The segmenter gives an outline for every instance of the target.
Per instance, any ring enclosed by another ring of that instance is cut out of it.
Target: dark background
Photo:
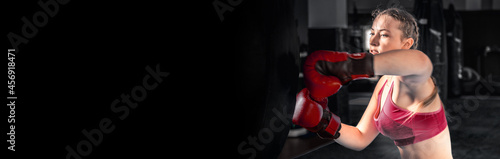
[[[90,155],[84,158],[150,158],[154,156],[164,158],[183,152],[178,150],[186,150],[192,152],[189,156],[205,155],[214,156],[216,151],[203,151],[194,150],[202,145],[216,145],[212,141],[223,140],[219,138],[209,140],[217,130],[225,132],[235,115],[224,123],[215,122],[222,117],[219,112],[230,111],[233,91],[220,92],[231,88],[232,79],[226,79],[233,70],[235,61],[223,59],[234,55],[224,49],[234,46],[227,40],[219,40],[219,37],[229,35],[223,32],[219,21],[213,11],[210,3],[148,2],[132,2],[70,1],[67,5],[59,5],[59,11],[55,17],[48,19],[48,24],[38,30],[38,34],[29,40],[29,43],[20,45],[16,57],[16,93],[18,97],[16,111],[16,152],[10,154],[20,158],[31,156],[47,158],[66,158],[66,144],[74,148],[82,140],[88,140],[81,131],[95,129],[103,118],[111,119],[116,128],[113,132],[104,135],[102,143],[98,146],[94,146]],[[147,98],[135,109],[131,109],[128,117],[122,121],[117,118],[122,113],[113,113],[110,109],[111,102],[120,98],[120,94],[128,94],[137,85],[142,85],[143,77],[147,75],[146,65],[154,69],[158,63],[161,71],[171,73],[155,90],[148,91]],[[4,12],[7,19],[4,35],[11,32],[21,35],[22,17],[26,16],[30,20],[35,12],[42,10],[35,1],[9,1],[8,11]],[[11,48],[7,38],[3,48]]]
[[[282,0],[272,1],[259,0],[255,1],[245,0],[223,14],[224,20],[220,20],[211,1],[158,2],[154,1],[134,2],[73,1],[59,7],[59,12],[53,17],[49,17],[47,25],[39,28],[37,34],[26,44],[21,44],[16,55],[16,93],[18,97],[16,111],[16,153],[8,152],[18,158],[32,156],[55,158],[65,158],[67,145],[74,148],[82,140],[88,140],[80,131],[98,128],[101,118],[112,119],[115,130],[109,134],[104,134],[102,144],[93,147],[90,155],[83,158],[164,158],[175,157],[215,157],[248,158],[252,155],[238,153],[238,146],[244,142],[249,143],[250,138],[273,138],[269,143],[262,144],[264,148],[256,152],[256,158],[277,158],[288,134],[289,125],[285,123],[269,123],[270,119],[277,116],[273,109],[284,113],[290,124],[295,102],[295,93],[303,86],[298,76],[301,65],[300,52],[308,52],[308,41],[330,41],[332,37],[315,37],[318,30],[308,29],[303,20],[303,2]],[[487,45],[498,45],[498,25],[490,17],[498,17],[498,11],[459,11],[464,21],[464,64],[479,71],[484,67],[479,56]],[[148,91],[147,98],[123,120],[117,119],[121,114],[111,112],[110,104],[122,94],[129,94],[133,87],[142,84],[143,77],[147,75],[146,65],[154,69],[158,63],[162,72],[170,73],[156,89]],[[21,35],[23,23],[20,18],[25,17],[31,21],[34,13],[42,10],[35,1],[7,1],[5,15],[6,19],[4,36],[11,32]],[[262,131],[269,126],[283,124],[287,129],[270,134]],[[359,17],[366,22],[370,21],[369,13],[361,12]],[[330,46],[317,49],[329,49],[338,48],[333,41]],[[4,48],[12,48],[7,38],[4,42]],[[327,30],[333,37],[338,35],[333,30]],[[220,0],[224,5],[229,3],[224,0]],[[464,95],[474,93],[463,91]],[[252,147],[247,144],[244,149]]]
[[[59,4],[59,10],[55,17],[49,17],[47,25],[38,28],[38,33],[25,44],[20,44],[16,54],[16,137],[16,152],[7,153],[20,158],[35,156],[55,158],[65,158],[68,153],[65,147],[69,146],[76,150],[77,144],[83,140],[89,140],[81,133],[84,129],[88,131],[99,127],[100,119],[109,118],[116,129],[103,136],[102,144],[92,147],[91,154],[82,158],[167,158],[181,155],[186,157],[229,156],[233,158],[239,156],[237,146],[250,135],[255,136],[259,129],[270,122],[262,120],[274,116],[272,111],[267,111],[269,105],[285,111],[291,121],[297,83],[298,65],[298,50],[296,30],[286,26],[293,26],[293,4],[285,1],[268,2],[260,1],[241,3],[237,8],[240,12],[225,13],[226,20],[221,22],[211,2],[133,2],[71,1],[64,5]],[[147,75],[146,65],[154,69],[158,63],[162,72],[170,73],[156,89],[149,91],[146,98],[123,120],[118,119],[121,113],[113,113],[110,108],[112,102],[123,94],[129,94],[134,87],[142,84],[143,77]],[[4,35],[12,32],[22,36],[22,16],[31,21],[34,13],[42,10],[35,1],[8,1],[7,23]],[[274,138],[282,138],[281,142],[272,141],[263,152],[278,156],[276,148],[283,145],[289,125]],[[12,49],[8,37],[3,47]]]

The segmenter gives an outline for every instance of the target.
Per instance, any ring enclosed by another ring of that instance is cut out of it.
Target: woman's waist
[[[446,128],[446,129],[435,136],[426,140],[421,141],[416,143],[403,146],[397,146],[403,159],[408,158],[442,158],[446,159],[448,158],[452,158],[451,147],[451,143],[448,128]]]

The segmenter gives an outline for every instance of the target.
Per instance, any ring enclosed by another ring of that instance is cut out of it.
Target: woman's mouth
[[[376,50],[371,49],[370,52],[370,53],[375,54],[373,55],[380,53]]]

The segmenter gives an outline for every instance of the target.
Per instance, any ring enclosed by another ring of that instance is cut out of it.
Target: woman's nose
[[[379,39],[377,35],[372,35],[370,38],[370,45],[373,46],[378,46],[379,44],[379,40],[378,42]]]

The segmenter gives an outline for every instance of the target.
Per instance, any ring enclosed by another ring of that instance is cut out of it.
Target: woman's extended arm
[[[374,75],[392,75],[403,76],[404,83],[409,84],[423,83],[427,81],[432,73],[433,68],[430,60],[427,55],[422,52],[418,50],[410,49],[403,49],[399,50],[393,50],[378,54],[374,56]]]

